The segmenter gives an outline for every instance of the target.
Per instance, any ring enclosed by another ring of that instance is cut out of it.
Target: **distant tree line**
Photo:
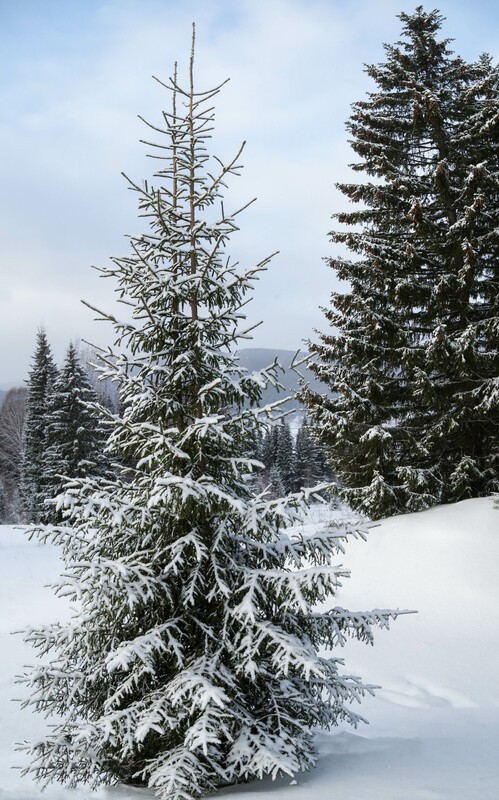
[[[109,393],[96,391],[94,370],[88,366],[73,344],[69,345],[63,365],[57,369],[45,331],[39,330],[36,349],[26,388],[11,389],[6,396],[0,412],[0,521],[7,523],[27,522],[42,523],[57,523],[61,517],[54,499],[61,491],[67,478],[110,473],[111,467],[105,452],[107,432],[102,415],[97,409],[98,405],[112,406]]]
[[[56,523],[62,520],[55,499],[62,491],[67,479],[112,474],[111,462],[105,452],[108,430],[99,408],[116,410],[119,404],[118,396],[104,383],[99,383],[95,369],[89,363],[89,354],[70,343],[61,369],[56,366],[45,331],[40,329],[26,387],[11,389],[7,394],[0,412],[0,523]],[[247,453],[261,465],[255,468],[254,479],[259,490],[275,498],[331,479],[332,472],[327,463],[325,450],[310,426],[307,418],[303,416],[294,436],[285,417],[265,432],[247,433]]]
[[[325,450],[312,431],[307,419],[303,416],[294,437],[290,426],[286,419],[270,427],[252,443],[250,455],[264,465],[264,469],[256,471],[256,481],[260,489],[268,491],[272,497],[281,497],[289,493],[299,491],[303,488],[330,481],[332,477],[331,469],[327,462]]]

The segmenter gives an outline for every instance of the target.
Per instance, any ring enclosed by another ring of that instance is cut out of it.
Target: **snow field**
[[[371,724],[319,736],[319,764],[313,772],[296,777],[248,784],[218,792],[225,799],[241,795],[260,800],[269,795],[275,800],[426,800],[498,800],[499,785],[499,510],[494,510],[492,498],[482,498],[383,521],[370,532],[367,542],[351,540],[342,563],[353,572],[337,596],[337,604],[356,610],[393,607],[417,609],[419,614],[399,618],[389,631],[378,631],[373,648],[353,641],[343,650],[347,670],[383,687],[374,698],[366,698],[359,711]],[[45,722],[11,700],[22,695],[23,688],[15,685],[13,676],[34,660],[32,652],[14,632],[25,626],[64,617],[68,608],[44,586],[59,575],[60,565],[56,549],[29,541],[21,531],[3,526],[0,530],[0,800],[10,800],[150,800],[154,792],[124,787],[70,790],[52,785],[44,793],[11,767],[22,763],[22,755],[14,751],[14,743],[42,732]],[[302,530],[313,531],[330,511],[314,505]]]

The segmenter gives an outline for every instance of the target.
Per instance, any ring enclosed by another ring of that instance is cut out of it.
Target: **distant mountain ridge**
[[[325,391],[326,387],[316,379],[314,375],[306,367],[305,363],[301,363],[307,356],[306,352],[280,349],[264,348],[245,348],[237,352],[239,364],[250,372],[258,371],[272,364],[276,358],[284,371],[279,376],[279,380],[283,387],[282,391],[278,392],[270,386],[262,392],[262,400],[265,404],[270,403],[288,396],[292,398],[286,408],[302,408],[295,396],[300,389],[300,377],[315,390],[321,392]],[[296,369],[292,368],[291,364],[300,364]]]
[[[308,356],[305,352],[270,348],[246,348],[237,352],[239,364],[250,372],[258,371],[272,364],[276,358],[284,371],[279,377],[280,383],[284,386],[283,391],[278,393],[271,387],[263,391],[262,400],[266,404],[285,397],[289,395],[294,398],[288,404],[288,408],[300,408],[300,403],[293,397],[300,390],[300,379],[299,375],[317,391],[325,391],[326,387],[318,381],[303,363],[295,370],[290,367],[293,362],[299,363]],[[0,389],[0,408],[9,390]]]

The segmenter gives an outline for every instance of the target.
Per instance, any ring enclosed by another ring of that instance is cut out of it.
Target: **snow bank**
[[[398,620],[390,632],[379,635],[373,648],[363,648],[355,642],[349,644],[346,654],[350,668],[358,671],[368,680],[383,686],[376,699],[365,703],[364,708],[374,735],[449,735],[458,725],[464,732],[474,718],[483,724],[490,718],[496,725],[499,708],[499,515],[490,498],[480,498],[409,515],[389,518],[372,530],[368,543],[353,542],[347,551],[346,564],[352,571],[352,578],[345,583],[340,602],[348,607],[395,606],[417,609],[419,614]]]
[[[488,497],[383,521],[371,531],[368,542],[354,541],[349,546],[343,563],[353,571],[338,597],[338,604],[361,610],[387,606],[418,609],[418,614],[399,619],[390,632],[379,632],[373,649],[351,641],[344,652],[348,670],[356,672],[366,680],[383,686],[374,700],[366,699],[360,711],[371,723],[358,731],[346,730],[319,737],[320,759],[317,769],[291,783],[290,778],[247,785],[219,792],[224,800],[241,795],[260,800],[269,793],[274,800],[432,800],[496,800],[499,795],[499,549],[499,512]],[[3,526],[0,535],[0,800],[136,800],[153,798],[153,792],[121,787],[91,792],[84,788],[72,791],[55,785],[44,792],[10,768],[23,760],[14,750],[14,742],[38,735],[44,721],[22,710],[10,700],[23,692],[12,680],[25,663],[33,663],[33,654],[13,632],[26,625],[57,619],[68,614],[64,602],[56,599],[44,585],[57,577],[60,567],[56,550],[27,540],[20,531]],[[306,527],[310,531],[324,516],[324,509],[312,508]]]

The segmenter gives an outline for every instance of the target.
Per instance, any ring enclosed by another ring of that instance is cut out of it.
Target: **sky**
[[[336,254],[327,234],[334,228],[333,214],[345,208],[346,201],[334,185],[352,176],[348,165],[354,160],[345,127],[352,103],[363,98],[372,87],[363,65],[384,61],[383,42],[393,43],[400,38],[400,11],[413,12],[418,3],[401,0],[39,0],[0,0],[0,389],[22,384],[28,374],[38,329],[43,326],[59,363],[70,341],[81,339],[106,346],[114,343],[113,327],[97,321],[82,300],[111,313],[116,309],[114,286],[91,267],[107,266],[110,257],[128,255],[127,235],[141,233],[145,228],[121,172],[138,182],[152,176],[153,165],[140,141],[147,131],[138,114],[155,124],[169,99],[151,75],[167,81],[177,60],[180,78],[186,75],[192,22],[196,23],[196,72],[199,89],[207,89],[231,78],[216,100],[216,127],[209,150],[223,160],[230,160],[245,139],[243,176],[230,181],[225,206],[258,199],[239,219],[240,229],[231,240],[228,252],[246,268],[275,251],[280,251],[258,283],[248,310],[248,323],[262,322],[248,346],[296,350],[328,326],[321,310],[339,284],[323,259]],[[471,61],[485,51],[499,57],[499,8],[495,0],[449,0],[424,5],[428,11],[437,6],[446,19],[442,35],[454,39],[453,50]]]

